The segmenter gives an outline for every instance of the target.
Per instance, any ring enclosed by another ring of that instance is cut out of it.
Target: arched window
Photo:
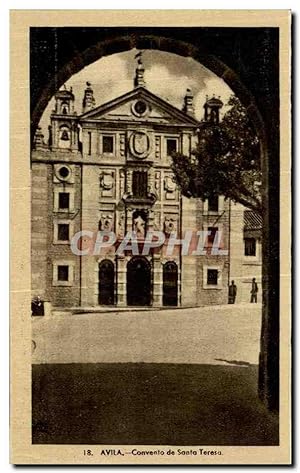
[[[66,125],[62,125],[59,130],[59,147],[62,148],[69,148],[70,146],[70,137],[71,135],[69,127]]]
[[[68,114],[69,112],[69,107],[67,103],[63,103],[62,102],[61,109],[62,114]]]
[[[98,278],[99,286],[99,305],[114,305],[115,301],[114,293],[115,283],[114,279],[115,275],[114,265],[112,261],[108,260],[103,260],[99,265],[99,280]]]

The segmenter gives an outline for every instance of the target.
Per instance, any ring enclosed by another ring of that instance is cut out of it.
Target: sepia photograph
[[[20,305],[26,331],[16,333],[13,312],[12,332],[21,339],[13,356],[12,377],[21,370],[26,388],[26,438],[13,441],[15,463],[62,463],[64,448],[74,448],[71,463],[197,463],[290,463],[290,242],[280,240],[282,224],[290,228],[290,94],[289,59],[290,11],[240,12],[240,24],[219,11],[209,23],[198,9],[193,24],[185,11],[163,12],[170,25],[160,18],[154,27],[145,15],[144,25],[118,11],[92,22],[87,11],[80,18],[71,10],[73,24],[64,20],[70,13],[48,25],[42,12],[10,12],[14,38],[17,26],[25,17],[29,101],[20,105],[30,119],[22,125],[27,144],[23,158],[12,156],[14,169],[23,164],[26,194],[14,194],[15,212],[21,213],[19,224],[25,223],[23,252],[27,251],[26,268],[16,260],[14,273],[23,271],[27,282]],[[19,107],[15,94],[12,104],[12,126]],[[17,41],[13,49],[12,67],[17,69]],[[250,452],[247,447],[265,447]]]

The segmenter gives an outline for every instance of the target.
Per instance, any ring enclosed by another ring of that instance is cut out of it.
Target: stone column
[[[124,255],[122,255],[117,257],[117,306],[120,307],[125,307],[127,304],[126,281],[127,269],[126,270],[127,263],[126,259]]]
[[[153,193],[155,192],[154,185],[154,171],[151,167],[148,172],[148,193]]]
[[[129,194],[133,193],[132,192],[132,171],[131,169],[127,169],[126,174],[126,192]]]
[[[75,122],[74,121],[71,125],[71,150],[75,152],[78,151],[78,132],[77,123]]]
[[[153,231],[154,227],[154,214],[155,216],[153,209],[150,209],[148,214],[147,231]]]
[[[126,232],[132,232],[133,230],[133,224],[132,213],[133,209],[129,207],[126,210]]]
[[[181,270],[181,266],[179,260],[178,263],[178,277],[177,282],[178,286],[177,291],[177,298],[178,296],[177,303],[178,307],[181,307],[182,305],[182,285]]]
[[[161,256],[162,255],[158,254],[157,255],[153,255],[153,306],[156,307],[160,307],[162,306],[163,284],[163,269],[161,261]]]

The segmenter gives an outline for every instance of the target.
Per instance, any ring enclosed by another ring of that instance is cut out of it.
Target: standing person
[[[237,287],[234,282],[232,279],[231,284],[229,287],[228,296],[228,303],[230,304],[234,304],[235,302],[237,291]]]
[[[253,278],[252,281],[251,294],[251,298],[250,303],[257,303],[257,300],[258,286],[256,282],[256,278]]]

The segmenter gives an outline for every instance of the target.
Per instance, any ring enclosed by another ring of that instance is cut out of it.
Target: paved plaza
[[[33,318],[32,337],[34,341],[33,363],[183,363],[210,364],[258,364],[261,321],[261,306],[257,303],[236,305],[216,306],[187,309],[109,312],[74,314],[68,313],[46,317]]]
[[[32,429],[33,443],[49,444],[170,445],[278,445],[278,418],[268,412],[257,396],[258,364],[261,309],[258,305],[244,305],[170,310],[72,314],[56,314],[51,317],[33,318],[33,425]]]

